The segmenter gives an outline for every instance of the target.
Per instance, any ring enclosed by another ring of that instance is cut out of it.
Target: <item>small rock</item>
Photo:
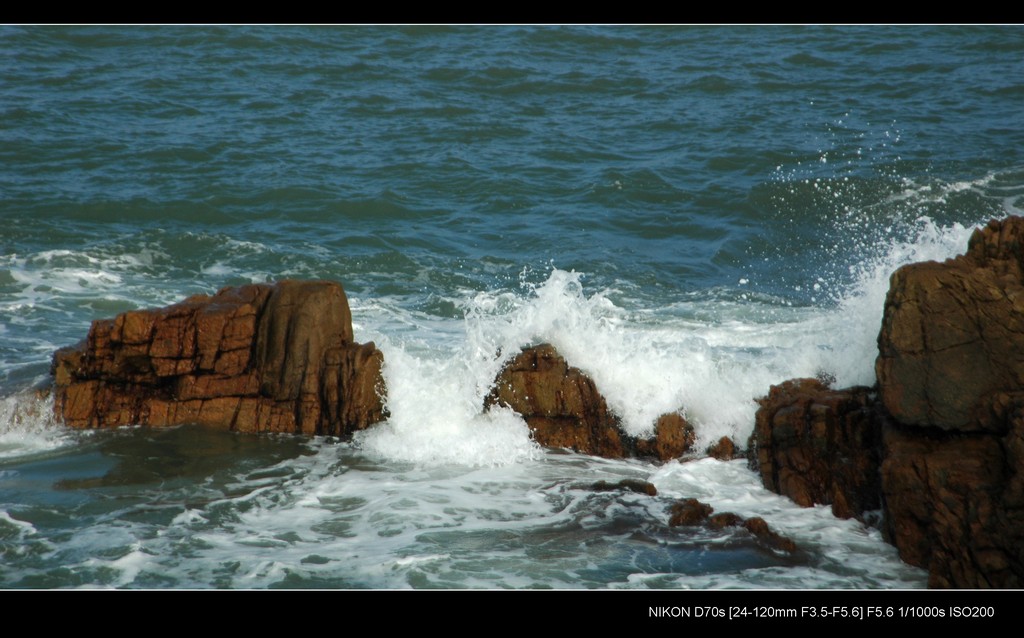
[[[734,442],[728,437],[723,436],[714,444],[707,449],[708,455],[719,460],[730,460],[737,457],[737,451]]]
[[[673,527],[680,526],[692,526],[701,524],[706,521],[713,511],[712,507],[693,498],[689,498],[674,504],[670,510],[671,516],[668,524]]]
[[[590,486],[593,491],[629,491],[644,494],[651,496],[656,496],[658,492],[655,486],[648,482],[635,479],[623,479],[616,483],[610,483],[606,481],[599,481]]]

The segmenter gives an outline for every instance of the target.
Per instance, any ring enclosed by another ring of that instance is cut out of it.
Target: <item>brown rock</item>
[[[985,427],[985,422],[975,417],[978,409],[993,393],[1024,389],[1024,278],[1021,271],[1024,258],[1024,218],[1014,217],[992,222],[972,235],[966,254],[942,263],[926,262],[901,267],[892,276],[886,300],[876,368],[882,401],[892,416],[905,425],[931,426],[949,430],[969,431]]]
[[[691,449],[696,437],[693,426],[679,413],[669,413],[660,416],[655,424],[655,436],[646,439],[638,438],[635,442],[635,455],[639,457],[651,457],[663,460],[677,459],[683,456]]]
[[[770,549],[792,553],[796,551],[796,544],[790,539],[775,533],[764,520],[758,517],[747,519],[730,512],[721,513],[712,515],[713,507],[694,498],[690,498],[674,503],[670,509],[669,527],[691,527],[701,525],[713,530],[721,530],[727,527],[744,527],[764,545]]]
[[[880,507],[880,418],[874,407],[870,389],[865,387],[831,390],[816,379],[795,379],[770,388],[769,395],[759,400],[760,406],[755,418],[755,429],[748,444],[748,453],[752,468],[760,472],[764,486],[806,507],[816,504],[831,504],[835,516],[849,518]]]
[[[692,526],[705,523],[713,511],[712,506],[701,502],[694,498],[690,498],[678,502],[672,505],[670,512],[671,516],[668,524],[673,527],[680,526]]]
[[[590,486],[593,491],[628,491],[655,496],[658,494],[656,487],[652,484],[648,482],[635,479],[624,479],[616,483],[611,483],[602,480],[595,483]]]
[[[321,281],[283,281],[274,285],[263,284],[221,289],[215,296],[196,295],[170,307],[126,312],[113,319],[94,322],[85,341],[54,354],[55,413],[73,428],[110,427],[133,424],[160,426],[193,423],[247,432],[267,431],[343,435],[383,419],[381,353],[371,344],[353,344],[350,312],[343,289],[337,283]]]
[[[570,366],[551,344],[544,344],[531,348],[525,349],[505,366],[485,402],[485,408],[496,404],[511,408],[523,416],[540,445],[569,448],[582,453],[615,458],[626,456],[626,447],[616,419],[609,411],[605,399],[597,390],[593,381],[579,369]]]
[[[1020,587],[1024,582],[1024,471],[1024,393],[1014,395],[1015,405],[1007,416],[1010,432],[1002,437],[979,432],[956,433],[890,423],[884,429],[886,457],[882,467],[882,483],[886,505],[886,532],[906,562],[929,569],[929,586],[963,588]]]
[[[708,526],[713,529],[723,529],[726,527],[735,527],[743,525],[744,519],[738,515],[730,512],[726,512],[713,515],[707,521]]]
[[[710,446],[707,451],[708,456],[724,461],[733,459],[739,456],[734,442],[728,437],[723,436],[714,444]]]
[[[1024,218],[1010,217],[973,232],[966,254],[941,263],[929,262],[905,266],[893,274],[885,308],[876,367],[881,400],[894,420],[884,426],[885,459],[881,469],[887,532],[905,561],[928,568],[931,587],[1020,587],[1024,580],[1024,270]]]
[[[788,538],[780,535],[772,530],[762,518],[758,517],[753,517],[744,521],[743,526],[755,536],[770,547],[770,548],[791,553],[795,552],[797,548],[795,542]]]
[[[536,441],[545,446],[568,448],[581,453],[612,458],[643,456],[665,460],[678,457],[687,451],[693,440],[693,428],[679,414],[665,415],[657,421],[654,437],[639,440],[621,430],[619,418],[609,410],[605,399],[597,389],[592,379],[576,367],[571,367],[551,344],[542,344],[524,349],[505,366],[496,379],[493,389],[485,399],[485,409],[496,405],[509,407],[524,417]]]

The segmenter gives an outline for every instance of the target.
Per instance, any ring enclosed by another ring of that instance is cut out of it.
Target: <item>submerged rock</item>
[[[655,486],[649,482],[636,479],[624,479],[614,483],[610,483],[606,481],[599,481],[591,485],[590,489],[597,492],[614,491],[629,491],[637,493],[646,494],[650,496],[657,496],[658,492]]]
[[[604,398],[591,378],[577,368],[571,367],[551,344],[525,348],[502,369],[484,403],[486,409],[496,405],[508,407],[523,416],[538,443],[545,446],[568,448],[581,453],[610,458],[651,457],[666,460],[679,457],[688,451],[694,440],[693,427],[679,414],[662,415],[656,423],[654,436],[644,439],[630,436],[621,428],[619,418],[610,411]]]
[[[704,526],[713,530],[720,530],[730,527],[743,527],[753,535],[763,545],[773,550],[786,552],[792,554],[798,550],[794,541],[773,531],[760,516],[747,519],[730,512],[713,514],[713,507],[694,498],[688,498],[673,504],[670,509],[669,527],[685,527]]]
[[[325,281],[283,281],[276,284],[257,284],[225,288],[213,296],[197,295],[169,307],[125,312],[113,319],[94,321],[85,341],[57,352],[52,363],[56,415],[70,426],[81,428],[112,427],[131,424],[159,426],[193,423],[246,432],[289,432],[309,434],[344,435],[383,419],[384,384],[381,376],[382,354],[373,344],[354,344],[350,311],[341,285]]]
[[[743,526],[756,537],[771,548],[777,550],[792,553],[796,551],[797,547],[794,541],[775,532],[769,526],[766,521],[759,517],[754,517],[743,521]]]
[[[670,515],[669,525],[673,527],[680,526],[691,526],[705,523],[713,511],[713,507],[705,503],[701,502],[694,498],[688,498],[673,504],[670,510]]]

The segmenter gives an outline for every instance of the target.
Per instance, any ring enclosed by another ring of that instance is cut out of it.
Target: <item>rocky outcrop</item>
[[[309,434],[344,435],[383,419],[382,353],[372,344],[354,344],[348,301],[340,284],[324,281],[283,281],[276,284],[257,284],[222,289],[215,296],[197,295],[169,307],[125,312],[113,319],[95,321],[83,343],[56,352],[53,365],[56,415],[71,427],[92,428],[135,424],[159,426],[193,423],[246,432],[288,432]]]
[[[966,254],[942,263],[928,262],[903,266],[892,275],[880,335],[876,369],[881,400],[893,420],[884,429],[884,460],[881,471],[888,534],[906,562],[928,568],[932,587],[1020,587],[1024,582],[1024,242],[1024,218],[1010,217],[974,231]]]
[[[1017,395],[1008,418],[1009,431],[1003,436],[973,433],[953,433],[941,430],[890,424],[884,431],[885,459],[882,465],[882,486],[886,509],[886,533],[906,562],[926,568],[929,573],[929,586],[967,588],[1009,587],[1020,588],[1024,582],[1024,395]]]
[[[993,393],[1024,389],[1024,241],[1024,217],[992,222],[972,235],[966,254],[943,263],[927,262],[903,266],[892,275],[881,328],[876,369],[881,398],[890,414],[902,424],[935,427],[951,431],[983,430],[988,422],[978,418],[978,411]]]
[[[854,515],[882,504],[884,531],[906,562],[928,569],[930,587],[1021,587],[1024,582],[1024,242],[1024,217],[994,221],[974,232],[965,255],[949,260],[908,265],[894,272],[885,305],[876,368],[879,395],[872,406],[871,392],[865,388],[831,391],[812,380],[795,380],[773,387],[761,404],[750,449],[766,486],[805,505],[831,502],[837,515]]]
[[[605,400],[590,377],[577,368],[571,367],[551,344],[525,348],[508,363],[499,374],[491,391],[485,400],[485,409],[496,405],[508,407],[523,416],[537,441],[543,446],[568,448],[577,452],[610,458],[649,457],[665,460],[680,457],[688,451],[694,440],[693,427],[679,414],[662,415],[656,423],[654,436],[644,439],[630,436],[621,428],[619,418],[610,411]]]
[[[836,517],[848,518],[879,508],[881,435],[880,420],[869,388],[859,387],[833,391],[817,379],[794,379],[770,388],[768,396],[759,400],[760,407],[755,416],[755,428],[748,443],[748,457],[752,469],[759,472],[766,487],[793,500],[800,505],[830,504]]]

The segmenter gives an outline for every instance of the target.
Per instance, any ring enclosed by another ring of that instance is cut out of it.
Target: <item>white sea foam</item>
[[[29,456],[73,444],[74,438],[69,431],[54,421],[52,397],[40,398],[31,390],[0,398],[0,459]]]
[[[465,358],[461,353],[444,350],[436,354],[420,347],[418,351],[384,342],[379,344],[385,353],[384,377],[388,390],[387,402],[390,416],[387,422],[360,433],[355,439],[365,450],[396,460],[435,463],[449,463],[473,465],[505,464],[535,457],[538,451],[522,418],[506,409],[481,413],[486,386],[478,381],[496,373],[498,364]],[[481,361],[488,370],[480,371]]]
[[[522,346],[551,342],[571,364],[590,374],[629,434],[648,435],[658,415],[679,410],[697,427],[699,448],[727,435],[743,445],[752,428],[757,398],[766,394],[769,386],[789,378],[822,375],[833,375],[838,386],[873,384],[876,341],[890,274],[899,266],[916,261],[947,258],[963,251],[972,228],[957,224],[942,228],[927,218],[919,218],[911,241],[893,241],[875,257],[850,267],[854,282],[831,307],[787,307],[770,300],[680,302],[666,309],[652,308],[628,309],[613,304],[606,291],[586,292],[583,274],[552,268],[546,282],[524,286],[522,291],[479,292],[462,302],[466,313],[461,335],[454,328],[456,321],[406,315],[404,339],[381,337],[391,419],[356,438],[365,449],[390,459],[434,463],[500,464],[534,457],[535,452],[521,418],[504,411],[482,412],[483,399],[502,365]]]
[[[832,517],[827,508],[805,509],[760,487],[742,462],[703,461],[662,466],[549,453],[539,459],[495,467],[374,464],[347,447],[318,442],[314,454],[281,462],[277,467],[288,474],[273,481],[240,477],[230,491],[256,490],[208,503],[201,517],[184,513],[155,528],[131,511],[114,514],[102,532],[83,530],[68,543],[68,550],[89,558],[68,567],[77,572],[108,571],[107,586],[138,586],[156,582],[178,586],[265,587],[283,583],[361,587],[687,587],[923,587],[924,572],[902,564],[876,531]],[[782,566],[769,553],[754,559],[761,567],[723,566],[702,567],[695,558],[705,547],[728,549],[730,535],[706,530],[670,530],[666,526],[672,501],[695,496],[721,511],[765,518],[774,529],[792,538],[809,559],[797,566]],[[588,486],[598,480],[614,481],[623,478],[648,479],[658,487],[659,497],[627,492],[595,492]],[[187,551],[188,562],[175,558]]]
[[[949,226],[939,226],[931,218],[923,217],[916,220],[916,232],[910,241],[893,241],[878,257],[850,267],[855,276],[855,284],[841,298],[836,308],[823,316],[819,330],[830,338],[825,343],[828,352],[821,364],[836,378],[836,384],[841,387],[855,384],[870,385],[874,384],[874,362],[877,355],[877,337],[879,331],[891,274],[901,266],[920,261],[941,261],[965,252],[968,240],[975,227],[956,223]]]

